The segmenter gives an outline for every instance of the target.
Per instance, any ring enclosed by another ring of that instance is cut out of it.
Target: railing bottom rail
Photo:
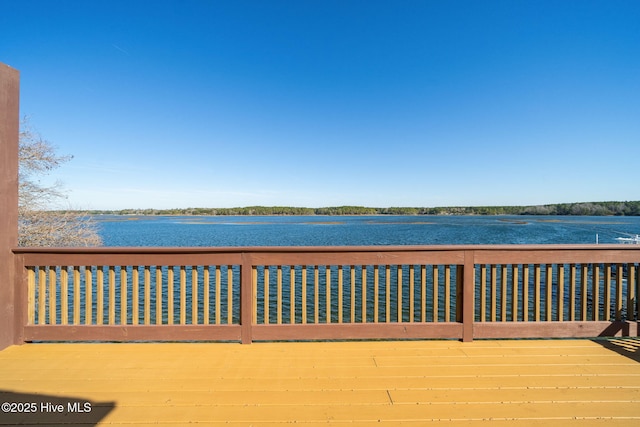
[[[242,341],[242,329],[240,325],[84,325],[79,326],[61,325],[24,326],[24,342],[61,341],[103,341],[116,342],[149,341],[165,342],[180,341],[225,341],[238,342]],[[463,339],[463,324],[456,321],[436,324],[318,324],[296,325],[252,325],[251,341],[280,341],[395,339]],[[574,338],[611,337],[640,337],[640,322],[632,321],[587,321],[543,322],[500,322],[490,323],[478,322],[473,324],[473,339]]]
[[[490,339],[503,338],[508,339],[531,338],[582,338],[622,336],[627,337],[635,337],[640,336],[640,322],[632,321],[552,321],[550,322],[543,321],[539,322],[502,322],[486,323],[480,322],[474,323],[474,339]]]
[[[40,326],[25,326],[24,331],[24,341],[30,342],[37,341],[110,341],[117,342],[142,341],[241,341],[241,325],[129,325],[125,326],[119,325],[82,325],[78,326],[60,325],[42,325]]]

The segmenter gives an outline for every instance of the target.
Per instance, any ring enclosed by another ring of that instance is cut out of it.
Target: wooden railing
[[[20,248],[13,251],[23,277],[17,289],[22,302],[20,311],[24,341],[227,340],[231,341],[396,338],[503,338],[638,335],[638,314],[640,310],[640,247],[630,246],[519,246],[288,247],[248,248],[103,248],[81,249]]]

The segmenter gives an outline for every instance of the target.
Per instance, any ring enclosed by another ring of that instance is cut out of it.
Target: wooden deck
[[[211,343],[31,344],[10,347],[0,352],[0,402],[35,403],[35,414],[0,413],[0,425],[26,424],[51,425],[70,423],[76,425],[183,425],[194,422],[203,425],[272,426],[286,424],[345,426],[415,426],[430,425],[461,426],[494,424],[507,426],[640,426],[640,339],[602,340],[521,340],[460,342],[456,341],[390,341],[255,343],[250,345]]]

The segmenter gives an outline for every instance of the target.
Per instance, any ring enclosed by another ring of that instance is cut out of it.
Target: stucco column
[[[19,342],[21,324],[16,318],[17,313],[16,306],[17,302],[15,260],[11,249],[17,245],[18,239],[18,152],[19,130],[19,72],[4,64],[0,63],[0,350]]]

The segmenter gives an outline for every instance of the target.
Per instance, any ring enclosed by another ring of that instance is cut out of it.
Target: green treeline
[[[208,215],[213,216],[236,215],[257,216],[280,215],[572,215],[595,216],[640,216],[640,201],[629,201],[617,202],[595,202],[554,204],[531,206],[484,206],[462,207],[435,207],[431,208],[417,207],[397,207],[379,208],[356,206],[345,206],[314,208],[275,206],[254,206],[231,208],[195,208],[173,209],[143,209],[105,210],[84,211],[91,215],[106,214],[133,215]]]

